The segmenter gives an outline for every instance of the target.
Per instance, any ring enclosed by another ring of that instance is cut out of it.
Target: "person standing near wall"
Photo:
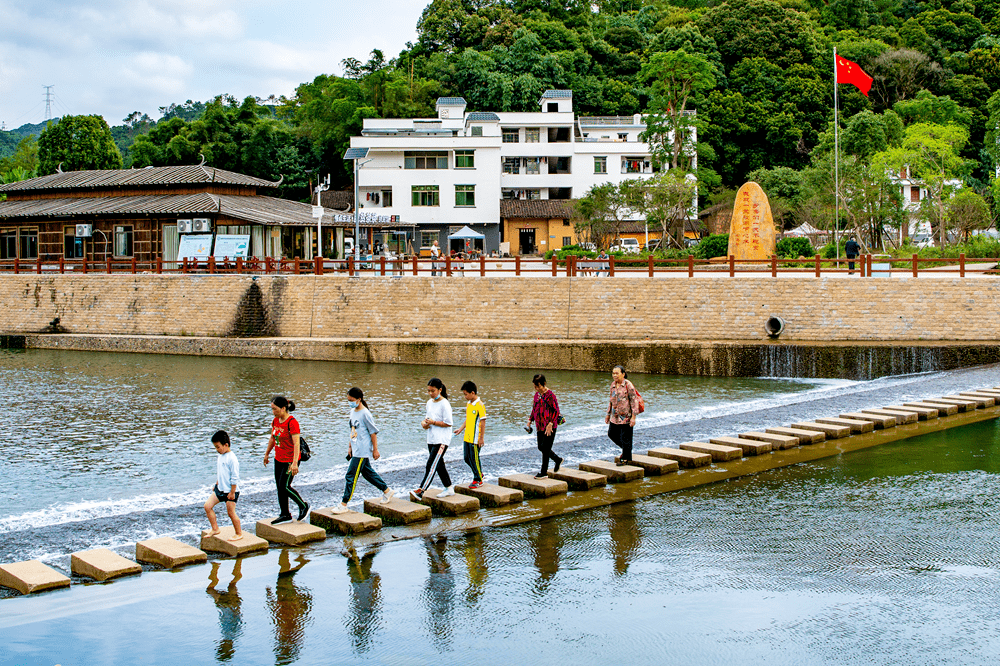
[[[268,465],[272,448],[275,452],[274,473],[280,510],[280,514],[271,524],[279,524],[293,521],[289,508],[289,497],[295,502],[299,508],[298,521],[304,520],[309,513],[309,505],[291,485],[294,477],[299,472],[300,448],[300,427],[298,421],[290,413],[295,410],[295,403],[282,396],[276,396],[271,403],[272,412],[274,417],[272,421],[272,431],[264,457],[264,466]]]
[[[605,423],[609,424],[608,437],[623,450],[617,462],[619,466],[632,463],[632,456],[633,431],[636,421],[636,416],[639,412],[639,403],[638,396],[633,385],[627,378],[627,374],[622,365],[616,365],[612,370],[612,380],[608,407],[605,419]]]
[[[441,253],[438,240],[433,240],[430,251],[432,262],[432,276],[437,276],[439,269],[439,261]]]
[[[424,492],[428,489],[436,471],[445,489],[437,497],[447,497],[455,493],[450,477],[446,469],[443,457],[448,447],[452,435],[451,428],[453,423],[451,406],[448,400],[446,387],[440,379],[434,377],[428,381],[427,388],[429,398],[426,404],[426,415],[420,426],[427,431],[428,458],[425,475],[419,488],[411,491],[411,498],[417,501],[421,500]]]
[[[535,477],[536,479],[547,478],[548,466],[550,458],[555,462],[553,472],[559,471],[563,459],[552,451],[560,416],[558,401],[555,394],[546,385],[546,377],[542,374],[537,374],[532,378],[535,392],[532,409],[526,430],[531,433],[533,423],[537,430],[536,440],[538,449],[542,454],[541,470]]]
[[[852,235],[845,244],[845,254],[848,260],[849,275],[853,275],[855,264],[854,260],[860,255],[860,246]]]

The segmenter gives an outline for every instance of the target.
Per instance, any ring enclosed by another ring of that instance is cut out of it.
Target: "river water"
[[[77,545],[119,547],[153,536],[195,534],[204,526],[200,509],[214,481],[216,455],[209,437],[221,428],[231,434],[243,477],[241,507],[245,520],[274,513],[273,478],[261,459],[270,430],[270,399],[280,393],[296,401],[296,414],[314,453],[296,484],[315,506],[329,506],[342,489],[347,441],[347,389],[360,385],[380,427],[378,469],[391,485],[401,476],[409,483],[426,458],[425,432],[418,425],[424,414],[427,380],[436,373],[449,388],[457,424],[463,419],[465,402],[458,389],[467,378],[476,382],[488,411],[487,445],[483,452],[487,476],[521,470],[509,459],[492,466],[505,453],[534,448],[534,437],[523,432],[532,400],[531,370],[352,364],[348,363],[31,350],[0,352],[0,402],[6,406],[8,442],[4,476],[0,477],[0,561],[34,558],[56,563]],[[760,409],[852,387],[852,381],[644,376],[634,378],[648,406],[639,424],[646,429],[703,416]],[[561,450],[573,457],[573,443],[602,433],[608,374],[554,371],[546,374],[569,423],[560,429]],[[467,481],[459,437],[447,455],[457,481]],[[363,486],[355,499],[373,495],[374,489]]]
[[[264,555],[57,592],[0,602],[1,664],[428,664],[550,664],[889,665],[995,664],[1000,656],[996,602],[1000,588],[1000,544],[995,523],[1000,507],[1000,429],[990,421],[730,481],[527,524],[389,543],[352,550],[350,540],[332,539],[307,549],[273,549]]]

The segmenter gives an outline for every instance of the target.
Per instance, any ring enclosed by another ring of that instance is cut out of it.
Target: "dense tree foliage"
[[[65,116],[42,131],[38,141],[39,175],[46,175],[55,173],[59,167],[64,171],[123,168],[122,156],[115,143],[108,125],[102,117],[95,115],[85,116]]]

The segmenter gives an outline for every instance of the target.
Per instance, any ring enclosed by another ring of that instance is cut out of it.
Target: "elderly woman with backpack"
[[[623,450],[617,464],[621,466],[632,462],[632,454],[633,432],[637,415],[644,410],[644,404],[638,392],[633,385],[627,378],[627,374],[622,365],[616,365],[612,370],[612,380],[608,406],[605,421],[609,425],[608,437]]]

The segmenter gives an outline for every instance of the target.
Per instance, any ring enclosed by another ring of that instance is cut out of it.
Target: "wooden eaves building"
[[[179,245],[178,220],[197,218],[210,220],[212,233],[250,235],[249,256],[313,258],[316,248],[316,222],[309,204],[261,195],[261,191],[274,190],[280,183],[202,165],[118,170],[96,170],[59,173],[0,186],[0,195],[7,195],[0,205],[0,260],[79,261],[85,257],[89,261],[135,259],[140,262],[176,261]],[[346,227],[353,233],[353,225],[335,222],[334,215],[344,211],[325,209],[323,222],[324,250],[342,246]],[[91,224],[94,232],[88,237],[76,236],[76,224]]]

